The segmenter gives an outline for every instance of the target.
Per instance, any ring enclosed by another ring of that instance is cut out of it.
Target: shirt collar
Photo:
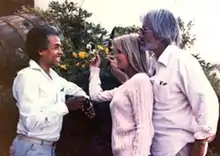
[[[42,70],[42,69],[39,65],[38,63],[33,60],[30,60],[29,63],[30,68],[35,69]]]
[[[30,60],[29,63],[29,67],[33,69],[37,70],[43,73],[47,78],[51,79],[39,65],[36,61],[32,60]],[[50,74],[52,78],[54,74],[53,75],[54,71],[50,68]]]
[[[37,62],[33,60],[30,60],[29,63],[30,68],[39,70],[43,70]],[[52,70],[50,67],[50,72]]]
[[[158,59],[158,62],[162,64],[167,67],[169,61],[170,55],[172,52],[172,50],[173,52],[175,48],[176,50],[177,46],[173,44],[170,45],[169,44],[163,52]]]

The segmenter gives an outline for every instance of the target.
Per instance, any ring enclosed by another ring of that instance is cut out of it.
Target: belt
[[[41,139],[29,137],[21,134],[18,134],[16,137],[17,139],[30,142],[35,144],[39,144],[43,146],[55,146],[56,144],[56,142],[49,141]]]

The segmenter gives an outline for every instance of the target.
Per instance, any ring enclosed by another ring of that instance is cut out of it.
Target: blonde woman
[[[148,70],[147,61],[145,52],[141,51],[139,47],[138,36],[137,34],[131,34],[118,37],[113,40],[113,48],[116,52],[115,57],[118,64],[118,68],[125,72],[129,79],[123,84],[120,87],[110,90],[103,91],[101,87],[101,83],[99,75],[101,70],[99,69],[100,63],[100,57],[98,56],[91,61],[90,68],[90,78],[89,89],[90,95],[92,100],[98,102],[111,101],[110,106],[111,113],[112,119],[112,150],[114,156],[146,156],[150,155],[150,148],[154,132],[152,121],[153,103],[153,91],[151,83],[149,78],[147,74]]]

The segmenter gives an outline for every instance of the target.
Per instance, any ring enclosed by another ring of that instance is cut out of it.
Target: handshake
[[[66,95],[66,104],[67,108],[71,111],[79,110],[83,110],[81,111],[84,112],[86,116],[87,116],[91,119],[95,117],[95,113],[94,108],[90,100],[90,99],[87,98],[83,96],[78,96]]]

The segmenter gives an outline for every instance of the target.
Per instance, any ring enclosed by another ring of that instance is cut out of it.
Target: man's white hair
[[[180,31],[179,27],[178,22],[173,13],[168,10],[164,9],[161,9],[157,10],[153,10],[144,15],[142,19],[143,25],[144,28],[147,24],[147,23],[151,24],[150,30],[152,30],[153,34],[164,41],[168,44],[174,43],[177,45],[179,45],[181,39],[180,36]]]

